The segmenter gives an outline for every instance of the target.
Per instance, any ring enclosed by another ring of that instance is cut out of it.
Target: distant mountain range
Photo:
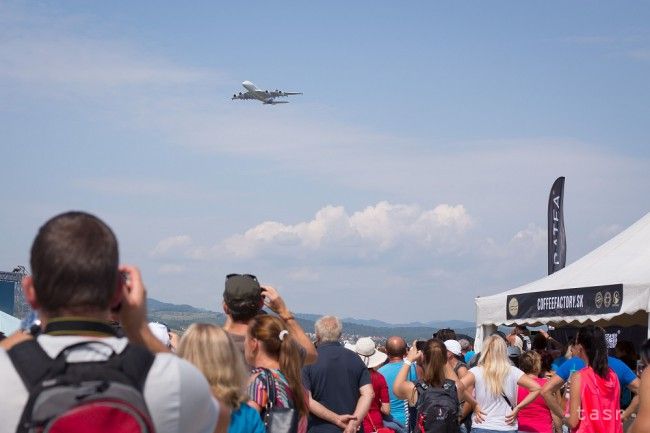
[[[363,336],[386,337],[393,335],[400,335],[408,341],[431,338],[432,334],[440,328],[453,328],[458,334],[462,334],[473,338],[475,334],[475,326],[473,322],[459,320],[419,322],[413,322],[405,324],[392,324],[378,320],[366,319],[342,318],[345,336]],[[173,329],[183,331],[193,323],[200,322],[217,324],[222,325],[227,317],[222,313],[199,308],[184,304],[180,305],[164,302],[149,298],[147,303],[149,319],[165,323]],[[303,328],[307,332],[313,332],[315,321],[322,315],[295,313],[296,317]]]

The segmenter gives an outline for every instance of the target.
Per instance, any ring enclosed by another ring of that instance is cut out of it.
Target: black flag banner
[[[563,268],[566,262],[566,241],[563,208],[564,197],[563,197],[565,177],[558,177],[554,183],[549,196],[548,209],[548,273],[549,275]]]

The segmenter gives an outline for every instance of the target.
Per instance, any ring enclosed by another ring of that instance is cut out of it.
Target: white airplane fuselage
[[[278,90],[272,91],[260,89],[255,86],[251,81],[245,81],[241,84],[247,92],[233,95],[233,99],[255,99],[261,101],[262,103],[271,105],[288,103],[288,101],[279,101],[275,98],[293,95],[303,94],[299,92],[283,92]]]
[[[252,83],[253,82],[248,81],[244,81],[242,84],[245,89],[251,92],[256,92],[260,90]]]

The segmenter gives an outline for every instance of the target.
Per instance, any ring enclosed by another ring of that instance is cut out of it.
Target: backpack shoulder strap
[[[14,367],[27,389],[31,393],[32,389],[39,384],[54,364],[54,359],[50,358],[34,338],[17,344],[6,352],[11,360]]]
[[[447,378],[443,384],[443,388],[454,400],[458,400],[458,396],[456,384],[453,380]]]
[[[136,389],[142,393],[147,376],[151,367],[155,359],[155,355],[144,347],[128,344],[122,352],[109,361],[113,367],[118,369],[124,373],[131,381]]]

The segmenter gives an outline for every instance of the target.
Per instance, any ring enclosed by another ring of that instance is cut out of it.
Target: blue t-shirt
[[[464,359],[466,364],[469,364],[470,360],[474,357],[475,353],[475,351],[469,351],[465,354]]]
[[[608,356],[608,366],[614,371],[618,378],[620,384],[622,388],[626,387],[637,378],[636,374],[622,361],[614,357]],[[566,382],[570,376],[571,370],[577,371],[585,367],[584,361],[578,357],[573,357],[566,361],[556,370],[556,374]]]
[[[401,361],[399,362],[392,362],[385,365],[378,370],[379,373],[383,375],[387,382],[390,400],[391,416],[402,425],[405,426],[408,415],[408,404],[406,400],[398,399],[393,392],[393,385],[398,374],[405,362]],[[417,378],[415,364],[411,366],[407,380],[414,382],[416,382]]]
[[[558,370],[560,366],[566,362],[567,360],[568,359],[563,356],[561,356],[554,359],[551,366],[551,370],[556,371]]]
[[[243,402],[237,410],[232,411],[228,433],[266,433],[266,430],[259,413],[247,404]]]

